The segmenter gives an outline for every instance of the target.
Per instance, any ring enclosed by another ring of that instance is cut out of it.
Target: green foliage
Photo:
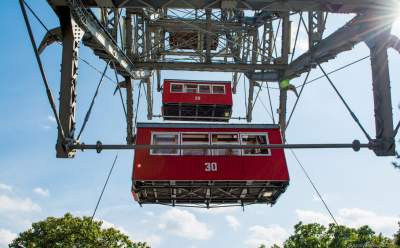
[[[290,236],[288,240],[285,241],[284,246],[286,248],[294,248],[298,247],[309,248],[318,248],[327,247],[323,245],[325,245],[327,241],[326,228],[322,225],[316,223],[304,225],[300,222],[294,226],[295,230],[294,235]]]
[[[343,226],[331,224],[327,228],[322,225],[314,223],[305,225],[300,222],[296,225],[294,234],[285,241],[284,248],[294,248],[298,247],[307,248],[337,248],[360,247],[369,247],[392,248],[396,247],[395,243],[390,239],[381,235],[382,234],[376,235],[374,231],[368,226],[363,226],[357,229]]]
[[[399,229],[395,235],[394,236],[394,242],[397,247],[400,247],[400,222],[398,222],[399,228]]]
[[[11,248],[52,247],[56,248],[61,247],[104,248],[108,247],[123,248],[150,248],[146,243],[134,243],[130,241],[128,236],[113,228],[101,229],[102,221],[91,221],[91,217],[75,217],[68,213],[61,218],[49,217],[46,220],[33,223],[31,228],[19,235],[9,246]]]

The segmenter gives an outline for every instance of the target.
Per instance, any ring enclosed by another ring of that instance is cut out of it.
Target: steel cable
[[[77,137],[77,140],[79,140],[81,135],[85,128],[88,121],[97,96],[98,95],[99,89],[103,81],[104,76],[108,68],[109,64],[109,62],[108,61],[97,86],[94,94],[92,99],[88,110],[85,115],[84,121]]]
[[[337,226],[338,224],[338,222],[337,221],[326,202],[320,193],[318,189],[303,165],[300,161],[295,153],[291,148],[290,150],[293,156],[302,170],[304,174],[315,191],[322,202],[325,208],[328,212],[330,216],[335,223]]]
[[[91,221],[93,221],[93,219],[96,213],[100,203],[102,199],[102,197],[106,188],[108,184],[108,182],[112,173],[118,157],[118,152],[115,157],[112,165],[109,172],[105,182],[102,189],[101,193],[96,204],[95,208],[91,217]]]
[[[309,76],[310,72],[309,70],[306,75],[306,77],[302,85],[301,89],[297,98],[296,99],[295,103],[289,116],[288,120],[286,124],[285,130],[287,130],[287,129],[289,125],[294,112],[296,108],[301,96],[304,89],[304,87]]]
[[[362,125],[357,117],[352,110],[343,97],[334,84],[330,78],[326,73],[320,64],[318,64],[318,66],[324,74],[330,84],[345,106],[349,113],[356,123],[360,128],[367,138],[369,142],[370,141],[372,140],[370,136]]]

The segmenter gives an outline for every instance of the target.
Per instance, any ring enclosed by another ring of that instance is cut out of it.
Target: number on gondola
[[[214,172],[218,170],[217,165],[217,163],[215,162],[206,162],[205,165],[205,171],[208,172]]]

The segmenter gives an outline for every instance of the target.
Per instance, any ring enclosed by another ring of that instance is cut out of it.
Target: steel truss
[[[214,204],[231,204],[244,205],[256,203],[265,203],[273,205],[288,186],[288,182],[272,181],[247,181],[243,182],[227,181],[150,181],[145,181],[143,182],[137,182],[133,185],[132,190],[135,194],[139,204],[162,204],[174,206],[181,204],[190,204],[194,206],[208,208]]]
[[[80,41],[102,59],[108,62],[125,80],[121,87],[127,89],[127,143],[133,144],[133,105],[132,80],[139,80],[146,85],[146,92],[148,119],[153,117],[152,75],[157,75],[157,91],[162,89],[161,80],[161,70],[220,71],[233,73],[233,91],[236,92],[240,72],[249,79],[247,106],[247,121],[251,122],[252,116],[254,87],[263,82],[275,82],[296,77],[333,58],[340,53],[352,49],[357,43],[365,42],[370,49],[373,80],[376,132],[373,149],[378,156],[395,155],[393,119],[387,53],[389,46],[399,50],[398,39],[390,35],[390,30],[395,17],[392,11],[398,3],[394,0],[381,1],[365,0],[289,0],[285,1],[269,0],[215,1],[207,0],[163,1],[145,0],[140,1],[112,0],[47,0],[60,19],[63,47],[59,115],[66,139],[59,139],[57,143],[57,157],[72,157],[74,152],[71,145],[79,143],[74,136],[77,75],[77,57]],[[308,21],[303,21],[309,36],[309,50],[292,61],[288,60],[291,53],[291,15],[308,12]],[[328,36],[323,37],[328,13],[356,13],[355,17],[345,25]],[[286,128],[286,113],[287,91],[280,88],[279,121],[283,135]],[[40,48],[51,43],[48,36]]]

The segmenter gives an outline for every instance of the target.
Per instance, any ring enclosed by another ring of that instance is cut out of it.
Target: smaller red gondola
[[[132,179],[132,192],[135,200],[142,204],[207,204],[240,204],[263,203],[274,204],[278,198],[285,190],[289,182],[289,175],[283,149],[250,148],[244,149],[187,149],[163,148],[161,149],[138,149],[135,154]],[[136,144],[141,145],[217,145],[282,144],[280,129],[277,125],[251,124],[215,124],[171,123],[138,123]]]
[[[163,118],[167,120],[196,121],[228,122],[232,113],[232,91],[230,82],[224,81],[205,81],[183,80],[167,79],[164,80],[162,100],[162,108]]]

